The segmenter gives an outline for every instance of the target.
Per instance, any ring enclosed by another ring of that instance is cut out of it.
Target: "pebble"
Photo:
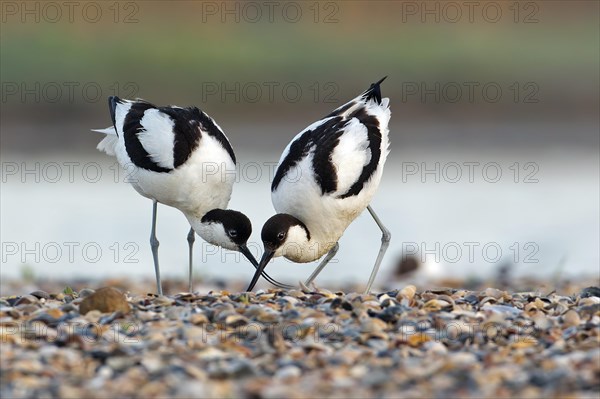
[[[299,367],[293,366],[285,366],[276,371],[275,375],[275,379],[276,378],[287,381],[294,380],[300,377],[302,373],[301,369]]]
[[[579,296],[582,298],[592,297],[600,297],[600,287],[595,287],[591,286],[593,287],[588,287],[582,290]]]
[[[103,313],[111,313],[119,311],[125,314],[130,311],[130,306],[122,293],[114,287],[105,287],[98,290],[84,299],[79,306],[80,313],[84,315],[90,311],[97,310]]]
[[[108,367],[115,371],[122,371],[127,369],[135,364],[135,360],[131,357],[125,356],[112,356],[107,359],[106,363]]]
[[[40,290],[37,290],[32,292],[29,294],[39,299],[49,299],[50,297],[48,293],[44,291]]]
[[[503,297],[504,293],[504,292],[498,289],[492,288],[486,288],[482,293],[484,297],[489,297],[493,298],[497,300]]]
[[[572,310],[567,311],[563,317],[564,326],[567,327],[577,326],[581,323],[581,319],[579,315],[576,311],[571,309]]]
[[[522,310],[512,306],[502,305],[491,305],[487,302],[482,308],[482,309],[496,313],[510,315],[515,316],[523,312],[522,311]]]
[[[400,290],[399,295],[400,296],[409,300],[413,298],[416,293],[416,287],[413,285],[409,285]],[[402,298],[397,298],[400,299]]]
[[[445,345],[440,342],[432,341],[428,341],[430,342],[425,342],[423,345],[423,349],[429,354],[438,355],[438,356],[442,355],[446,355],[448,351]]]
[[[195,313],[190,316],[190,322],[194,325],[201,325],[208,324],[209,320],[207,316],[203,313]]]
[[[600,304],[600,297],[592,296],[587,296],[589,297],[581,298],[579,301],[579,305],[582,306],[591,306],[595,305]]]
[[[37,297],[33,295],[25,295],[16,300],[16,301],[14,305],[17,306],[22,305],[35,304],[39,302],[39,301]]]
[[[141,360],[141,365],[145,367],[146,370],[150,373],[157,373],[163,369],[164,369],[165,365],[160,356],[154,355],[148,355]]]

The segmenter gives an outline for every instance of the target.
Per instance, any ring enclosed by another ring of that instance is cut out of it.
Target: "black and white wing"
[[[167,173],[184,164],[201,143],[202,135],[207,134],[215,138],[227,152],[234,163],[236,162],[233,150],[227,138],[221,129],[211,117],[195,107],[184,108],[173,106],[158,107],[148,102],[141,100],[124,100],[112,95],[109,99],[109,108],[116,137],[110,137],[111,129],[105,129],[100,132],[107,133],[107,137],[99,144],[98,148],[110,154],[115,149],[110,146],[122,143],[131,162],[139,168],[161,173]]]
[[[280,160],[272,185],[273,194],[287,181],[294,181],[298,190],[308,190],[310,185],[301,183],[305,179],[313,179],[320,190],[320,196],[329,195],[342,199],[358,195],[363,188],[382,167],[388,152],[388,125],[390,117],[389,98],[381,99],[380,84],[385,78],[371,85],[368,90],[351,101],[338,108],[321,120],[311,125],[295,137],[285,150]],[[289,186],[287,190],[295,190]]]

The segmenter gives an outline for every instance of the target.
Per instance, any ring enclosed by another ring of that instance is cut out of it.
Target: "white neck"
[[[313,237],[311,233],[311,239],[307,238],[306,231],[301,226],[294,226],[289,229],[287,238],[284,244],[278,248],[274,255],[275,257],[282,256],[297,263],[304,263],[311,262],[320,258],[325,254],[336,244],[337,240],[327,240],[317,237]]]

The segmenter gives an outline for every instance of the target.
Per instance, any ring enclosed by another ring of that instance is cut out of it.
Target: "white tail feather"
[[[114,133],[114,128],[113,130],[113,134],[109,134],[97,145],[97,149],[104,152],[109,155],[113,156],[117,155],[115,153],[115,148],[118,142],[119,138]]]
[[[91,129],[91,131],[92,131],[109,135],[117,135],[113,126],[102,129]]]

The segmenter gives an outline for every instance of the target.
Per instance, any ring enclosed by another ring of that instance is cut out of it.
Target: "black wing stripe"
[[[320,186],[322,194],[334,192],[337,190],[338,181],[337,176],[337,167],[333,164],[332,157],[333,152],[338,143],[340,138],[344,131],[343,129],[347,122],[343,120],[335,118],[320,126],[314,137],[315,151],[312,162],[316,181]]]
[[[201,138],[201,133],[199,127],[200,113],[197,108],[186,108],[160,107],[159,111],[167,115],[173,120],[174,124],[173,130],[175,135],[173,151],[174,163],[174,168],[179,167],[188,160],[192,153],[199,145]]]
[[[232,147],[230,143],[225,135],[221,130],[215,123],[213,119],[204,112],[200,111],[200,119],[199,119],[202,130],[206,132],[211,136],[217,140],[228,153],[232,160],[235,165],[236,163],[236,158]]]
[[[375,116],[369,115],[364,107],[362,107],[351,114],[350,118],[356,117],[360,122],[367,127],[367,136],[369,144],[368,147],[371,153],[371,158],[368,163],[364,166],[360,176],[345,194],[341,195],[340,198],[347,198],[359,194],[365,184],[372,176],[377,168],[381,154],[381,148],[382,136],[379,127],[379,122]]]
[[[310,145],[311,141],[311,131],[309,130],[304,133],[290,145],[289,152],[278,167],[271,186],[271,192],[275,191],[288,171],[296,165],[301,159],[307,155],[311,147]]]
[[[153,105],[145,102],[137,102],[132,104],[125,118],[123,128],[124,140],[126,151],[134,165],[140,168],[160,173],[166,173],[171,171],[171,169],[165,168],[152,161],[148,153],[139,140],[138,133],[145,128],[140,124],[146,110],[157,108]]]
[[[289,170],[298,164],[300,160],[307,156],[311,149],[320,141],[327,140],[327,135],[331,134],[339,125],[343,117],[335,117],[326,121],[315,128],[304,133],[290,145],[289,152],[278,167],[271,186],[271,191],[275,191]],[[337,178],[335,174],[335,170],[331,173],[331,168],[327,167],[327,171],[322,171],[322,176],[323,184],[320,183],[322,190],[324,186],[328,189],[331,185],[333,179],[333,184],[337,185]],[[316,162],[320,163],[324,161],[319,153],[314,155],[318,158]],[[313,158],[313,166],[315,161]]]
[[[162,107],[158,109],[172,118],[174,122],[174,131],[175,137],[174,150],[174,167],[177,168],[186,162],[200,143],[202,132],[206,133],[217,140],[227,152],[235,164],[236,158],[232,148],[228,140],[224,134],[207,114],[195,107],[182,108],[166,107]]]

